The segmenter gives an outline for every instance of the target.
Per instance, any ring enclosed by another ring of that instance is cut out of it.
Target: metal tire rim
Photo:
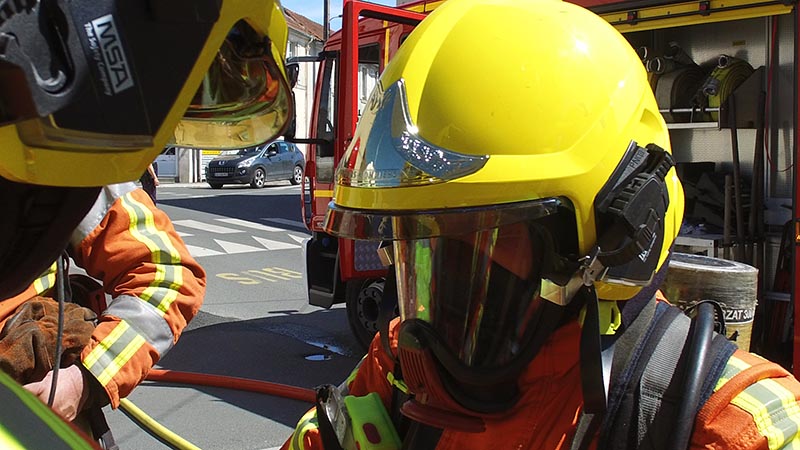
[[[300,184],[302,182],[303,172],[302,168],[299,166],[295,166],[293,179],[296,184]]]
[[[260,188],[264,186],[265,184],[265,173],[262,169],[258,168],[260,169],[256,169],[254,176],[253,181],[256,187]]]

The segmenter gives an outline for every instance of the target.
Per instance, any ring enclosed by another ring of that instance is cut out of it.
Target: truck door
[[[310,129],[312,136],[307,141],[309,147],[302,198],[304,220],[312,235],[306,247],[306,271],[310,304],[325,307],[345,301],[352,291],[356,294],[362,290],[348,287],[367,285],[386,274],[376,252],[378,243],[343,240],[327,235],[322,228],[327,207],[333,196],[336,168],[353,137],[360,114],[381,73],[405,37],[425,15],[410,11],[363,2],[346,0],[344,4],[343,28],[329,39],[319,59],[318,81]],[[368,331],[358,336],[360,342],[370,339],[375,327],[366,320]],[[360,331],[365,327],[358,325]]]

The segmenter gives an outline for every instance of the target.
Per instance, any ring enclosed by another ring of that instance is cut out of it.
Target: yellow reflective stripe
[[[715,387],[714,391],[717,391],[732,378],[737,374],[746,369],[750,367],[750,365],[742,360],[738,358],[733,354],[729,359],[726,366]]]
[[[759,433],[765,437],[771,450],[789,448],[800,448],[800,444],[796,436],[800,430],[800,407],[795,398],[795,394],[782,386],[773,379],[763,379],[749,386],[735,396],[731,403],[751,415]],[[738,374],[753,366],[734,355],[730,357],[724,370],[715,388],[715,392]]]
[[[84,364],[88,369],[95,365],[100,358],[119,338],[129,327],[129,326],[126,322],[122,321],[91,351],[84,360]]]
[[[156,227],[152,210],[145,205],[137,201],[130,195],[121,197],[121,204],[128,213],[130,222],[129,231],[133,237],[147,246],[151,253],[151,260],[154,264],[156,269],[153,280],[147,288],[141,293],[140,298],[156,307],[163,315],[177,298],[178,293],[183,283],[183,276],[180,255],[166,232],[160,230]]]
[[[8,429],[4,427],[2,423],[0,423],[0,448],[4,449],[13,450],[25,450],[24,446],[20,444],[18,440],[14,438],[14,437]]]
[[[798,432],[800,421],[800,408],[796,403],[794,394],[780,385],[776,381],[769,379],[764,379],[748,387],[730,402],[751,414],[759,432],[767,438],[769,449],[781,449]]]
[[[45,292],[51,288],[55,285],[56,274],[57,270],[56,262],[53,263],[46,272],[42,274],[39,278],[34,281],[34,288],[37,294],[41,294]]]
[[[399,380],[395,378],[392,372],[388,372],[387,375],[387,379],[391,385],[395,387],[405,394],[409,393],[407,386],[402,380]]]
[[[78,434],[50,408],[36,397],[14,381],[4,373],[0,372],[0,429],[0,448],[48,449],[53,448],[87,449],[94,448]]]
[[[121,368],[146,342],[144,338],[135,331],[128,323],[123,320],[87,355],[83,362],[87,368],[98,380],[104,386],[118,373]]]
[[[332,198],[333,196],[333,190],[331,189],[315,189],[314,192],[314,197],[317,198]]]
[[[112,364],[108,365],[98,377],[98,379],[104,387],[115,375],[116,375],[124,364],[128,362],[133,355],[143,346],[146,341],[142,337],[137,335],[113,361]]]
[[[364,355],[359,362],[353,369],[345,381],[345,384],[349,390],[350,386],[355,379],[359,369],[363,363],[366,358],[367,355]]]
[[[301,444],[301,440],[307,432],[318,429],[318,423],[316,413],[316,409],[312,407],[299,421],[291,440],[289,450],[305,450]]]

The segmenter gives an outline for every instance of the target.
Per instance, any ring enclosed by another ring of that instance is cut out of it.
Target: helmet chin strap
[[[542,298],[550,302],[564,306],[576,300],[581,302],[584,309],[580,348],[580,357],[581,377],[585,412],[593,414],[602,414],[605,410],[608,393],[613,357],[613,337],[607,335],[601,328],[600,302],[594,287],[594,283],[605,276],[607,268],[600,259],[601,251],[597,245],[589,256],[582,258],[579,269],[575,271],[565,285],[560,285],[550,280],[542,280]]]

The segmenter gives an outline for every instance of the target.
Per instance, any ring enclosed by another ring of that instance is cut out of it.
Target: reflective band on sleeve
[[[37,294],[41,294],[45,292],[51,288],[55,285],[56,273],[57,270],[55,261],[48,269],[45,273],[42,274],[39,278],[34,281],[34,288]]]
[[[770,449],[780,449],[798,433],[798,421],[800,421],[800,408],[796,403],[794,394],[771,379],[765,379],[751,385],[733,399],[731,403],[741,408],[751,414],[760,433],[766,437]]]
[[[136,189],[136,185],[131,182],[106,186],[102,189],[95,203],[85,217],[74,231],[70,239],[70,244],[76,247],[85,239],[88,234],[98,226],[116,200],[126,194]]]
[[[166,232],[156,228],[152,210],[137,201],[129,194],[121,199],[123,206],[129,215],[130,221],[129,231],[133,237],[148,247],[151,254],[151,260],[155,265],[156,271],[154,280],[140,295],[141,299],[156,307],[163,314],[176,299],[183,282],[183,278],[180,254],[173,244]]]
[[[98,380],[104,386],[117,374],[122,366],[144,345],[145,341],[128,323],[123,320],[89,353],[83,361],[85,366]]]
[[[163,356],[174,346],[174,337],[172,331],[167,323],[163,318],[163,313],[152,305],[134,296],[123,295],[112,299],[104,314],[115,316],[125,321],[134,329]]]
[[[767,378],[750,385],[734,397],[731,403],[737,406],[751,415],[758,431],[767,439],[769,449],[799,448],[796,437],[800,428],[800,407],[797,403],[795,394],[781,385],[773,379]],[[718,390],[737,374],[752,366],[734,355],[729,360],[726,368],[715,389]]]
[[[291,440],[289,450],[305,450],[302,444],[305,434],[310,431],[318,429],[318,422],[316,414],[316,410],[312,407],[299,421]]]

